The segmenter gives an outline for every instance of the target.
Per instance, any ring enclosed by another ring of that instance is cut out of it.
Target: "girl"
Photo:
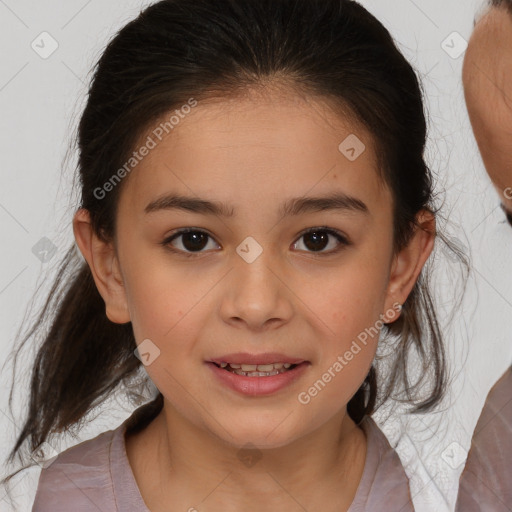
[[[55,317],[35,360],[28,417],[11,454],[11,460],[27,440],[35,451],[55,433],[69,429],[143,366],[158,394],[118,427],[64,451],[42,469],[33,511],[258,511],[265,509],[343,511],[412,511],[406,475],[396,454],[370,415],[394,393],[411,402],[414,411],[427,411],[441,400],[446,378],[443,346],[423,268],[436,238],[431,175],[423,157],[427,129],[417,76],[395,45],[388,31],[358,3],[348,0],[163,0],[148,7],[114,37],[98,62],[78,131],[81,203],[72,222],[76,242],[86,262],[79,261],[72,247],[62,264],[70,279],[60,287]],[[378,381],[376,353],[381,330],[393,344],[395,358]],[[411,382],[407,361],[412,354],[418,357],[422,375]]]

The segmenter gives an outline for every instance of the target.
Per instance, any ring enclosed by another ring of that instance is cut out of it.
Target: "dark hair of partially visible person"
[[[149,6],[114,35],[97,62],[76,136],[81,201],[79,207],[89,210],[93,228],[99,238],[109,242],[115,235],[115,215],[122,183],[100,200],[93,194],[123,165],[141,137],[155,121],[193,97],[199,102],[212,98],[232,98],[250,88],[264,87],[272,81],[299,93],[325,99],[343,115],[348,113],[372,133],[379,162],[378,178],[392,190],[395,253],[407,245],[417,225],[416,216],[424,208],[437,215],[440,209],[434,205],[433,176],[424,158],[427,130],[421,86],[414,69],[401,53],[387,29],[361,5],[351,0],[163,0]],[[121,325],[110,322],[88,265],[79,258],[74,243],[61,260],[59,276],[54,281],[42,310],[21,343],[34,336],[38,349],[32,371],[27,415],[8,460],[12,462],[25,442],[33,452],[55,434],[65,432],[137,374],[142,363],[134,354],[136,344],[131,323]],[[357,424],[390,398],[409,404],[413,413],[431,410],[443,397],[448,379],[444,344],[430,286],[429,261],[404,304],[399,320],[383,327],[383,334],[397,342],[383,383],[379,387],[375,365],[347,406],[348,414]],[[464,254],[438,229],[435,236],[468,268]],[[417,374],[412,375],[409,361],[413,355],[419,358]]]
[[[489,5],[495,7],[506,7],[512,15],[512,0],[489,0]]]

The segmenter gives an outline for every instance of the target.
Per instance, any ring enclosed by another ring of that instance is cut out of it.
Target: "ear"
[[[89,211],[85,209],[79,209],[75,214],[73,221],[73,229],[75,238],[81,252],[89,266],[97,288],[105,302],[106,308],[106,315],[110,321],[120,324],[130,322],[130,318],[124,286],[116,253],[113,243],[108,243],[98,238],[92,227]]]
[[[414,232],[407,246],[394,256],[391,269],[385,303],[386,307],[386,311],[393,311],[392,317],[388,317],[390,323],[398,319],[401,313],[397,310],[396,303],[403,304],[406,300],[414,286],[426,261],[434,248],[436,223],[434,214],[427,210],[421,210],[416,217],[417,224],[414,228]]]

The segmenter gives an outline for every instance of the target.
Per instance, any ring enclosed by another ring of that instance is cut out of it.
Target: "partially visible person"
[[[466,52],[463,69],[463,84],[469,117],[485,167],[499,196],[500,204],[508,222],[512,227],[512,0],[492,0],[477,21]],[[456,512],[510,512],[512,508],[512,367],[510,367],[490,391],[475,429],[465,468],[461,476]]]

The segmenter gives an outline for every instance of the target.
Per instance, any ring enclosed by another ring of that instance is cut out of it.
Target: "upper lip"
[[[259,354],[241,353],[230,353],[217,358],[212,359],[209,361],[218,364],[222,362],[238,364],[259,364],[282,363],[300,364],[306,360],[290,356],[280,353],[263,353]]]

